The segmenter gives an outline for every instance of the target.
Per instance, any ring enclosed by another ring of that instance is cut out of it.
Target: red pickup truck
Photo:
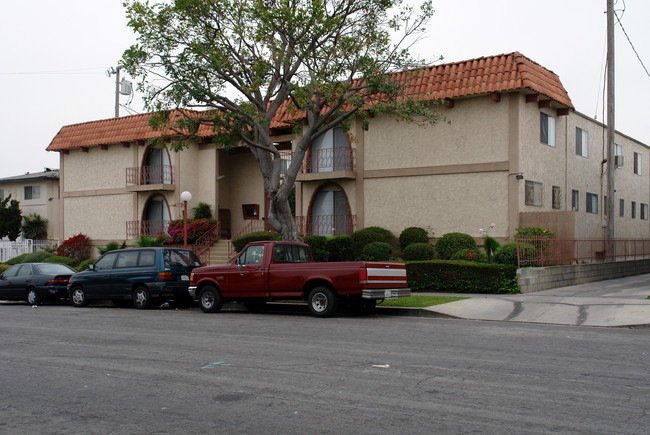
[[[377,300],[410,296],[411,292],[407,285],[407,275],[405,265],[401,263],[358,261],[322,263],[314,262],[308,244],[293,242],[267,241],[248,243],[230,264],[200,267],[193,270],[189,292],[204,312],[218,312],[226,301],[241,301],[250,311],[261,309],[267,301],[276,300],[299,299],[306,300],[311,313],[318,317],[332,316],[340,303],[348,303],[351,308],[366,311],[374,308]]]

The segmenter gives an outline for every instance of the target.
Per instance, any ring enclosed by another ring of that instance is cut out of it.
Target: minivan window
[[[165,267],[186,267],[201,266],[200,262],[197,256],[192,251],[188,250],[165,250],[164,255]]]
[[[116,268],[129,268],[136,267],[138,263],[138,257],[139,251],[124,251],[119,253],[117,260]]]
[[[154,267],[155,265],[155,258],[156,260],[155,252],[150,250],[145,250],[147,251],[141,251],[140,254],[138,265],[141,267]]]
[[[114,263],[117,256],[117,253],[112,252],[105,255],[96,262],[94,264],[94,269],[97,270],[103,270],[112,269]]]

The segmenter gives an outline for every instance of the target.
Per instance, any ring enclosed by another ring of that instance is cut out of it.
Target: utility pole
[[[107,76],[116,75],[115,86],[115,117],[118,118],[119,116],[119,104],[120,84],[119,80],[121,67],[119,65],[116,69],[112,67],[106,71]]]
[[[608,145],[607,150],[607,163],[608,173],[607,177],[609,197],[608,205],[608,217],[607,222],[608,230],[607,237],[610,242],[609,244],[608,255],[613,262],[614,258],[614,252],[615,246],[613,240],[615,236],[615,187],[614,176],[616,168],[615,163],[615,55],[614,32],[614,0],[607,0],[607,141]]]

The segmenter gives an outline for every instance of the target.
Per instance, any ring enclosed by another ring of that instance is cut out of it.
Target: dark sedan
[[[77,272],[66,265],[53,263],[25,263],[12,266],[0,275],[0,300],[23,300],[33,305],[39,304],[44,300],[66,299],[68,295],[66,289],[70,277]]]

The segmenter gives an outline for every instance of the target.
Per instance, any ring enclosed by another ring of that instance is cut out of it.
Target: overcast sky
[[[115,77],[107,77],[105,71],[116,64],[125,49],[136,40],[128,26],[121,0],[30,0],[5,3],[0,18],[0,86],[2,102],[0,106],[0,178],[42,171],[44,167],[59,168],[59,154],[44,151],[62,126],[114,117]],[[606,36],[606,0],[433,0],[436,13],[430,23],[428,37],[412,51],[421,58],[434,59],[442,55],[445,63],[518,51],[559,75],[577,111],[603,121],[603,89]],[[618,25],[616,31],[616,129],[650,146],[650,79]],[[618,0],[616,8],[629,37],[646,67],[650,70],[650,0]],[[142,111],[142,104],[137,95],[130,107],[136,112]],[[120,101],[125,104],[129,98],[123,96]],[[123,107],[120,115],[129,114]]]

